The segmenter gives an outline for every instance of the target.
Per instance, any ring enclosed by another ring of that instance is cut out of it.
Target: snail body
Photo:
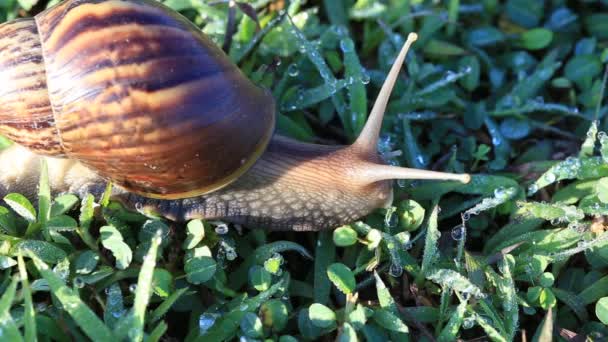
[[[41,158],[47,158],[52,188],[56,192],[90,193],[99,194],[109,179],[116,185],[113,198],[130,208],[154,212],[169,219],[181,221],[196,218],[217,219],[275,230],[319,230],[345,224],[392,202],[392,178],[469,180],[469,176],[403,168],[385,165],[377,153],[376,146],[384,111],[406,53],[416,35],[411,35],[398,57],[370,114],[368,122],[355,143],[347,146],[330,146],[302,143],[274,134],[275,104],[269,93],[250,82],[218,47],[182,16],[152,0],[68,0],[44,11],[31,19],[22,19],[0,25],[0,82],[13,86],[0,89],[0,132],[18,144],[0,153],[0,192],[18,192],[33,195]]]

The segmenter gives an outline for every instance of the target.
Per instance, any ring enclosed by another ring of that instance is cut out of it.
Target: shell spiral
[[[230,183],[250,168],[266,148],[274,129],[274,102],[270,94],[250,82],[218,47],[185,18],[152,0],[67,0],[31,18],[0,24],[0,133],[40,154],[76,159],[108,179],[130,191],[149,197],[170,199],[196,196],[213,191]]]

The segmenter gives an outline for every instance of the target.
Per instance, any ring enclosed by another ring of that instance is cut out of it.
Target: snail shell
[[[274,130],[274,102],[270,94],[250,82],[219,48],[186,19],[157,2],[146,0],[67,0],[31,18],[0,24],[0,132],[16,142],[44,155],[77,159],[103,177],[131,191],[147,197],[169,199],[198,196],[225,186],[247,171],[265,150]]]

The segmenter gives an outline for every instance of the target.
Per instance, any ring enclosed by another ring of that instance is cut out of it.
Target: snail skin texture
[[[331,146],[303,143],[275,134],[275,102],[268,92],[253,84],[210,39],[181,15],[152,0],[67,0],[29,19],[21,19],[0,25],[0,132],[17,143],[0,152],[0,196],[16,191],[35,201],[42,159],[46,160],[51,188],[54,193],[92,194],[99,197],[110,180],[114,185],[112,198],[130,209],[151,213],[176,221],[200,218],[225,221],[253,228],[305,231],[331,229],[363,217],[375,209],[392,204],[392,179],[437,179],[469,182],[469,175],[427,171],[386,165],[377,153],[377,142],[386,105],[410,45],[416,40],[416,34],[410,34],[389,73],[359,137],[351,146]]]

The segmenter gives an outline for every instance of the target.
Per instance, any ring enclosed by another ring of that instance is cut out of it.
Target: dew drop
[[[462,225],[458,225],[451,230],[451,236],[453,240],[459,241],[463,239],[465,237],[466,233],[466,228]]]
[[[349,38],[345,38],[340,40],[340,48],[344,53],[351,52],[354,50],[354,45],[353,41]]]
[[[205,334],[215,323],[216,319],[220,316],[217,314],[203,313],[199,318],[199,330],[201,334]]]
[[[400,265],[393,263],[392,263],[389,269],[389,274],[393,277],[400,277],[403,273],[403,267],[400,266]]]
[[[470,329],[474,327],[475,323],[475,319],[472,317],[468,317],[464,319],[463,324],[463,328],[466,329]]]
[[[299,75],[299,71],[298,66],[294,63],[292,64],[290,64],[287,70],[289,76],[294,77],[298,76]]]
[[[82,288],[86,285],[85,284],[84,280],[80,277],[75,277],[73,280],[73,285],[77,288]]]
[[[135,284],[131,284],[129,287],[129,291],[132,293],[135,293],[137,290],[137,284],[133,283]]]
[[[546,173],[545,176],[544,175],[546,181],[550,183],[554,182],[556,179],[556,175],[554,173],[550,172],[548,173]]]
[[[534,184],[533,184],[528,187],[528,195],[532,195],[535,194],[538,190],[538,185]]]
[[[361,82],[362,84],[366,85],[370,83],[371,78],[369,74],[366,70],[364,70],[362,71]]]
[[[494,190],[494,197],[498,199],[501,199],[505,197],[506,193],[505,189],[502,187],[500,187]]]
[[[224,235],[228,233],[229,232],[229,228],[227,224],[223,223],[222,223],[215,227],[215,232],[219,235]]]

